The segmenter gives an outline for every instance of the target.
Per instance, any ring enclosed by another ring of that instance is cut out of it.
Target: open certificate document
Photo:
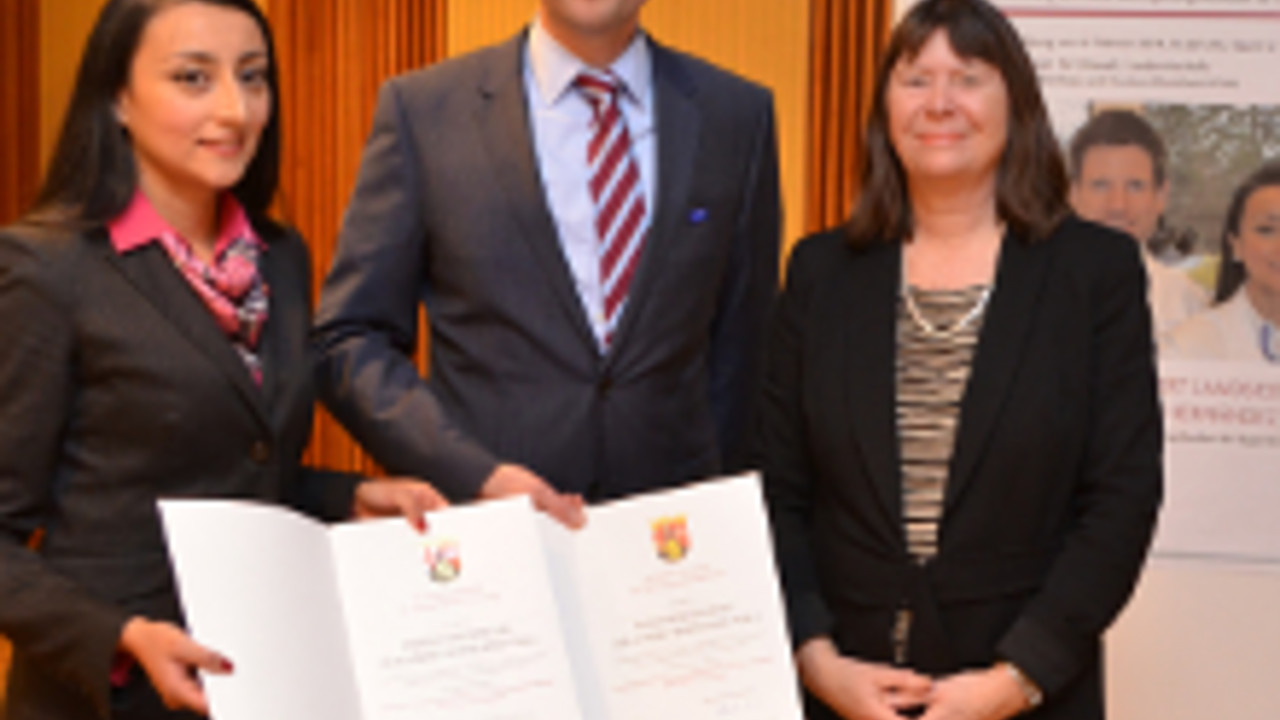
[[[586,528],[567,531],[520,498],[459,507],[428,515],[429,531],[419,535],[402,518],[325,526],[283,508],[230,500],[162,500],[161,511],[187,620],[196,639],[228,656],[236,666],[233,675],[204,677],[214,720],[632,720],[798,720],[802,718],[757,476],[749,474],[589,507]]]

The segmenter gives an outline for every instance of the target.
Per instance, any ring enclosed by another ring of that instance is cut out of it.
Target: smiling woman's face
[[[255,155],[273,104],[269,85],[267,43],[254,19],[243,11],[193,0],[163,8],[148,22],[131,65],[128,83],[117,98],[116,111],[131,140],[142,188],[184,195],[192,191],[228,190],[240,180]]]
[[[1265,293],[1273,303],[1280,300],[1280,186],[1272,185],[1259,188],[1250,195],[1244,206],[1237,233],[1230,238],[1234,255],[1245,266],[1246,286],[1251,293]]]
[[[1008,140],[1009,96],[1002,74],[991,64],[977,58],[964,58],[956,54],[945,31],[939,30],[929,37],[916,56],[902,58],[893,69],[885,92],[890,139],[908,177],[912,183],[946,179],[963,179],[976,182],[993,182]]]

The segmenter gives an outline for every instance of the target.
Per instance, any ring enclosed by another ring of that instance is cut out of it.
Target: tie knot
[[[583,71],[575,78],[574,85],[581,92],[597,111],[615,101],[623,86],[621,80],[609,70],[597,70],[592,69]]]

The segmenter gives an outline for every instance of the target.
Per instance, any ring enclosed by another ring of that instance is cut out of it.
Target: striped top
[[[976,286],[955,290],[931,290],[907,289],[910,298],[900,299],[897,316],[897,350],[896,365],[897,417],[902,467],[902,509],[907,550],[916,560],[924,561],[936,555],[950,460],[952,456],[960,406],[983,319],[988,286]]]

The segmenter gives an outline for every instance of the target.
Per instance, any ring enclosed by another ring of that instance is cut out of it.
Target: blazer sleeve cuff
[[[365,480],[364,476],[354,473],[303,467],[301,471],[299,490],[293,504],[298,509],[325,522],[340,522],[351,518],[355,490],[357,485]]]
[[[478,497],[482,487],[495,470],[499,463],[495,457],[477,444],[468,440],[461,440],[452,447],[447,455],[437,456],[428,470],[428,476],[422,479],[432,483],[451,501],[468,501]]]
[[[998,657],[1013,664],[1037,686],[1046,698],[1051,698],[1074,680],[1082,666],[1079,654],[1072,652],[1064,642],[1047,628],[1033,618],[1024,615],[1016,620],[997,645],[996,652]]]
[[[103,720],[111,719],[111,672],[117,658],[120,635],[129,616],[123,609],[90,600],[81,610],[81,615],[63,632],[42,633],[42,637],[34,643],[23,643],[23,653],[46,672],[59,679],[68,688],[73,688],[89,699],[97,716]],[[144,672],[140,667],[134,667],[132,672]]]
[[[89,657],[92,658],[90,677],[82,681],[98,715],[103,720],[107,720],[112,717],[110,696],[112,688],[111,681],[112,670],[120,655],[118,649],[120,636],[129,617],[123,610],[113,608],[105,614],[102,633],[96,633],[88,648]],[[141,667],[135,665],[132,671],[145,674]]]
[[[792,649],[797,650],[808,641],[821,636],[832,637],[834,626],[834,619],[824,600],[818,593],[803,592],[805,593],[788,593],[785,598],[785,603],[791,634]]]

